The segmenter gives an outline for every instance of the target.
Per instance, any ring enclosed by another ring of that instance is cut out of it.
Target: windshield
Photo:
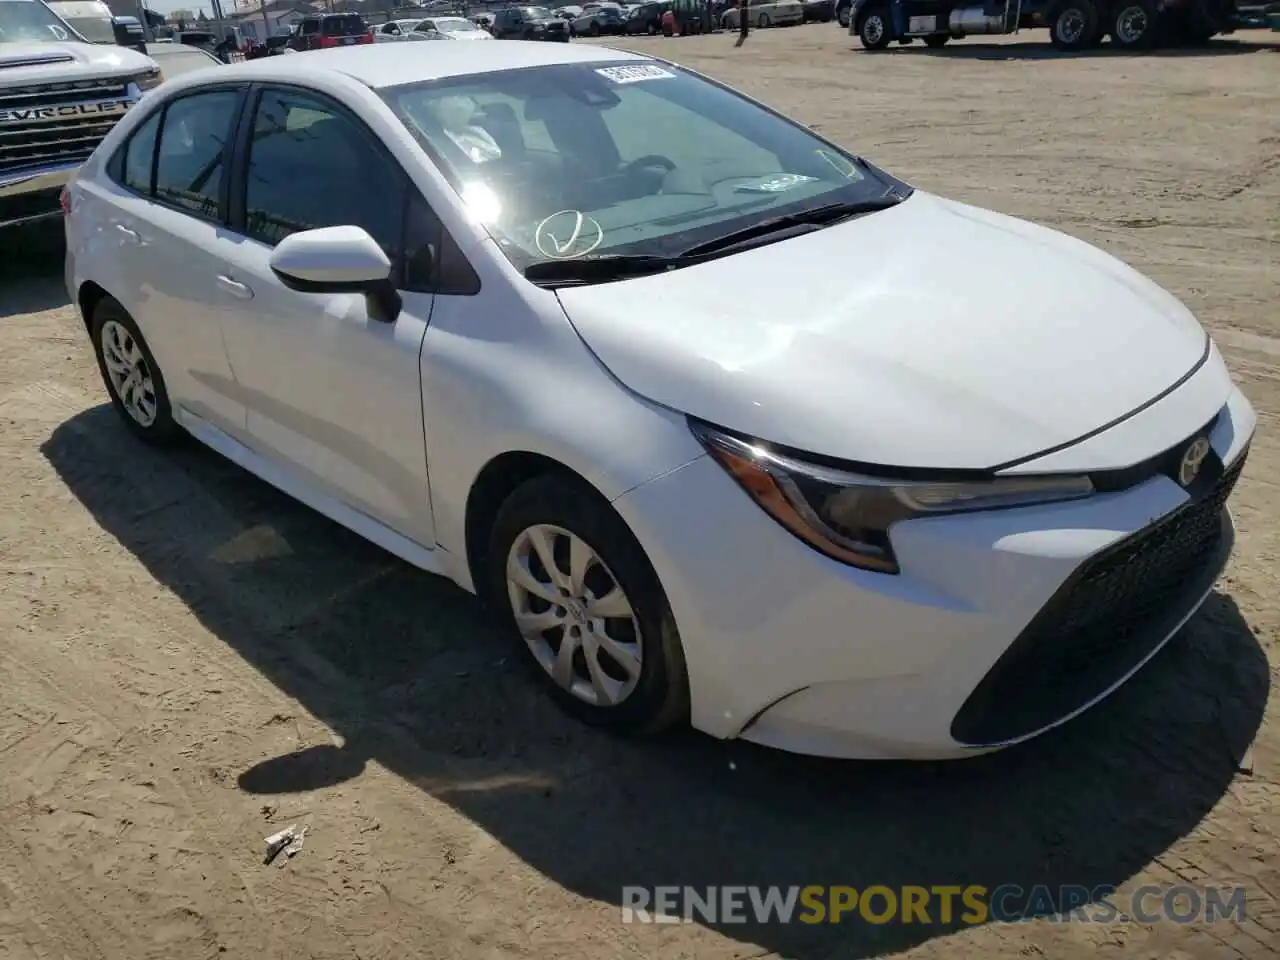
[[[441,32],[449,33],[460,32],[474,32],[480,30],[477,26],[469,21],[464,19],[442,19],[436,21],[436,29]]]
[[[553,17],[546,8],[538,7],[526,7],[521,9],[525,18],[533,20],[542,19],[550,19]]]
[[[41,3],[30,0],[0,0],[0,42],[31,41],[59,41],[78,40],[71,29],[48,8]]]
[[[896,182],[803,128],[722,87],[666,63],[643,62],[571,64],[519,69],[392,88],[382,92],[388,103],[441,168],[473,216],[484,225],[518,269],[537,262],[606,254],[667,256],[772,218],[834,204],[866,202],[883,196]]]

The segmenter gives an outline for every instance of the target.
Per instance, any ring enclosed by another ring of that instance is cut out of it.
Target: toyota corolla
[[[426,58],[415,45],[384,45],[260,60],[178,78],[157,91],[115,128],[67,190],[67,281],[122,422],[142,440],[163,443],[187,434],[414,565],[451,579],[495,606],[549,692],[586,721],[636,732],[681,725],[795,751],[849,757],[955,757],[1030,739],[1099,702],[1147,662],[1203,603],[1234,543],[1227,501],[1244,465],[1256,418],[1204,329],[1177,299],[1111,256],[1056,231],[918,191],[860,156],[727,87],[665,61],[606,48],[532,44],[443,45]]]

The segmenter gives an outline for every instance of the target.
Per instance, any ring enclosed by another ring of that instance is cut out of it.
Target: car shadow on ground
[[[68,299],[63,277],[64,245],[62,222],[10,231],[0,239],[0,314],[0,320],[24,314],[54,309],[67,305]]]
[[[917,55],[960,60],[968,59],[1002,61],[1045,60],[1076,58],[1129,58],[1140,57],[1159,58],[1216,57],[1268,52],[1280,52],[1280,43],[1241,37],[1237,39],[1214,39],[1202,44],[1163,48],[1147,51],[1121,49],[1110,43],[1087,50],[1071,52],[1058,50],[1047,42],[997,43],[967,39],[951,43],[941,48],[931,50],[919,41],[904,46],[896,44],[876,54]]]
[[[1260,724],[1270,687],[1266,658],[1229,596],[1218,593],[1159,657],[1110,701],[1033,744],[949,765],[833,762],[798,757],[687,733],[647,742],[617,739],[563,717],[526,672],[518,645],[496,630],[477,602],[459,589],[404,565],[192,442],[162,453],[134,441],[104,404],[61,424],[42,447],[49,462],[90,513],[226,644],[340,735],[344,743],[271,759],[239,773],[241,790],[268,795],[315,789],[353,778],[371,759],[459,810],[540,873],[580,895],[619,906],[626,885],[792,884],[903,885],[1120,885],[1195,827],[1226,791]],[[795,958],[870,957],[894,952],[957,929],[934,914],[932,924],[712,925],[731,938]]]

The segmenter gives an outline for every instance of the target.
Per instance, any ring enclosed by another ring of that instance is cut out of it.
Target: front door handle
[[[219,275],[217,278],[219,286],[224,290],[239,299],[245,300],[249,300],[253,299],[254,294],[251,288],[244,284],[226,275]]]

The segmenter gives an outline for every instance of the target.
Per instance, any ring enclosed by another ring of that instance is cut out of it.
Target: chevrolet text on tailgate
[[[61,215],[58,192],[113,126],[144,93],[161,82],[160,70],[152,59],[120,46],[88,43],[40,0],[0,0],[0,229],[24,225]]]

